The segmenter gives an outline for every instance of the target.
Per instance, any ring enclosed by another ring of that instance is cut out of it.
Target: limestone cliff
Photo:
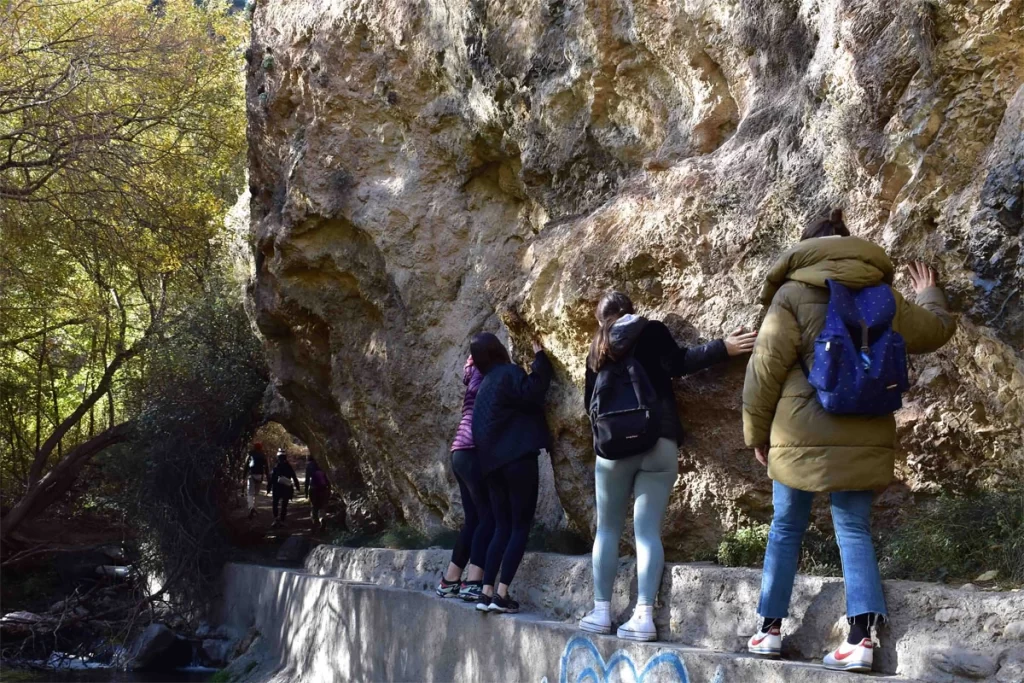
[[[665,319],[680,339],[691,343],[759,322],[757,291],[771,259],[796,238],[807,221],[833,204],[843,205],[853,232],[883,244],[899,262],[923,258],[937,267],[962,324],[947,349],[914,361],[914,387],[899,418],[906,460],[881,504],[896,514],[911,494],[999,483],[1023,460],[1021,441],[1024,398],[1021,229],[1024,206],[1024,1],[824,0],[800,3],[769,0],[257,0],[247,61],[252,244],[256,268],[249,295],[274,376],[271,403],[275,416],[330,462],[345,497],[351,527],[398,520],[426,528],[461,514],[446,452],[462,405],[461,369],[472,333],[498,330],[521,352],[532,333],[542,337],[559,371],[548,414],[557,442],[542,493],[542,522],[588,532],[592,521],[592,455],[581,399],[583,361],[598,296],[610,286],[627,290],[647,314]],[[678,552],[712,543],[723,530],[770,513],[770,483],[742,443],[739,406],[743,361],[678,382],[680,405],[688,432],[667,524],[669,545]]]

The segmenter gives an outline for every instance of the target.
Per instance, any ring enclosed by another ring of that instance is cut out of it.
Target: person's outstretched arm
[[[663,366],[668,374],[673,377],[679,377],[697,372],[722,362],[733,356],[751,352],[757,337],[757,332],[744,332],[740,327],[727,338],[714,340],[702,345],[688,348],[677,344],[663,323],[648,323],[656,325],[655,343],[661,357]]]
[[[532,407],[543,407],[545,396],[553,377],[553,368],[551,364],[539,342],[533,341],[533,349],[536,355],[532,364],[530,374],[523,374],[513,380],[511,389],[512,399],[515,403]]]
[[[908,268],[913,287],[916,294],[916,303],[911,303],[894,291],[898,308],[899,333],[903,336],[908,353],[917,354],[934,352],[947,343],[956,330],[956,319],[949,311],[944,293],[938,285],[935,271],[922,263],[913,263]]]
[[[743,392],[743,416],[744,438],[747,446],[755,448],[755,453],[762,464],[767,464],[766,460],[772,422],[785,380],[791,368],[797,363],[801,337],[798,323],[792,311],[777,294],[768,311],[747,366]]]

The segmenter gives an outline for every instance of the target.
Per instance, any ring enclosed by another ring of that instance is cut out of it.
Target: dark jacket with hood
[[[529,376],[523,369],[512,363],[501,364],[492,368],[485,374],[478,390],[473,408],[472,433],[484,477],[504,465],[527,456],[536,456],[540,450],[550,448],[550,436],[544,413],[544,399],[553,377],[553,369],[545,353],[541,351],[536,354]]]
[[[675,341],[667,327],[660,321],[649,321],[640,316],[629,314],[621,318],[613,324],[609,338],[610,346],[617,357],[621,357],[633,349],[634,356],[644,369],[659,399],[661,418],[661,436],[681,443],[683,431],[673,390],[672,379],[702,370],[728,359],[728,353],[724,341],[719,339],[693,348],[680,347]],[[597,373],[588,366],[586,370],[584,404],[588,415]]]
[[[279,497],[290,497],[299,487],[299,482],[294,469],[290,463],[286,460],[279,458],[271,473],[268,483],[268,493],[273,492]],[[294,488],[278,482],[279,477],[291,480],[294,484]]]

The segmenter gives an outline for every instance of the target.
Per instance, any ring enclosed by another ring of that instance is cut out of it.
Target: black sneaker
[[[508,597],[503,597],[497,594],[491,599],[491,603],[488,609],[490,611],[502,613],[509,613],[513,614],[518,612],[520,607],[518,602]]]
[[[482,592],[477,600],[476,607],[477,611],[486,612],[490,611],[490,607],[492,599],[491,597],[484,594]]]
[[[460,588],[460,582],[457,580],[453,582],[448,582],[442,577],[435,591],[438,596],[442,598],[458,597]]]
[[[459,590],[458,597],[464,601],[469,602],[473,602],[477,601],[482,593],[482,581],[478,582],[464,582]]]

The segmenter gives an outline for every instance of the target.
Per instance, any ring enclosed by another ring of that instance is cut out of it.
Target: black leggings
[[[272,502],[273,516],[283,522],[286,518],[288,503],[292,496],[292,490],[285,487],[274,486],[272,490],[273,491]],[[277,513],[280,505],[280,517]]]
[[[511,583],[524,555],[538,500],[539,471],[537,454],[533,454],[509,463],[489,474],[486,479],[495,521],[495,530],[487,551],[484,578],[484,585],[494,585],[500,565],[501,571],[500,583],[507,585]]]
[[[457,542],[452,553],[451,562],[461,568],[465,568],[467,562],[482,568],[485,563],[488,546],[494,531],[494,519],[491,509],[489,495],[483,479],[476,449],[452,451],[452,467],[459,485],[465,520],[460,530]]]

